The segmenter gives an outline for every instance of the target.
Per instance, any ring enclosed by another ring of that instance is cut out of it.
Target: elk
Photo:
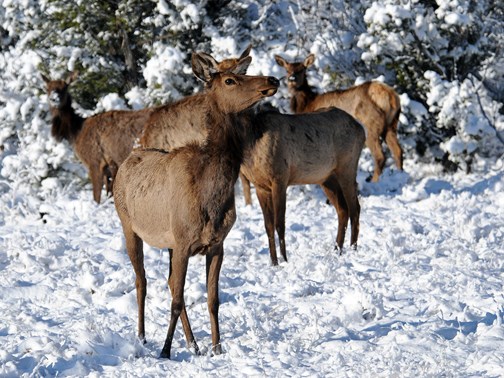
[[[303,62],[290,63],[280,56],[275,54],[275,61],[286,70],[287,74],[288,89],[292,97],[290,103],[291,110],[296,114],[301,113],[312,112],[319,109],[333,106],[344,110],[363,124],[367,132],[366,144],[374,158],[374,170],[372,181],[377,182],[383,170],[385,163],[385,159],[380,140],[384,139],[392,154],[398,169],[403,170],[403,152],[397,137],[398,122],[401,108],[399,96],[391,87],[379,82],[371,81],[343,90],[338,90],[317,95],[308,83],[306,76],[306,71],[314,62],[315,58],[314,54],[310,54]]]
[[[282,114],[275,111],[260,112],[255,114],[251,112],[241,114],[239,119],[252,129],[256,139],[247,145],[241,169],[242,173],[254,184],[263,215],[269,246],[272,265],[278,265],[275,243],[275,229],[277,233],[282,257],[287,261],[285,234],[286,191],[288,186],[306,184],[319,184],[336,210],[338,219],[338,231],[336,239],[336,248],[342,249],[349,218],[351,222],[351,245],[356,247],[359,231],[360,206],[358,200],[356,177],[359,157],[365,142],[365,133],[363,127],[354,118],[344,111],[337,108],[329,108],[319,112],[295,115]]]
[[[243,154],[243,146],[250,132],[236,121],[236,113],[247,109],[265,97],[275,95],[280,82],[274,77],[237,75],[232,73],[219,73],[204,56],[194,53],[192,57],[192,66],[194,74],[206,83],[207,91],[183,99],[175,107],[182,117],[189,117],[197,109],[203,108],[206,116],[201,126],[206,130],[205,143],[195,141],[169,152],[150,148],[134,150],[119,168],[114,187],[115,206],[121,222],[126,242],[126,248],[135,272],[138,309],[138,337],[145,341],[144,312],[147,285],[143,262],[143,240],[154,247],[170,249],[169,287],[172,295],[171,314],[167,336],[160,357],[170,358],[172,340],[177,322],[180,316],[188,346],[200,353],[190,326],[184,303],[184,286],[189,257],[198,254],[206,255],[206,280],[212,339],[212,350],[214,354],[221,354],[218,314],[219,306],[218,287],[219,275],[223,259],[223,243],[236,218],[234,194],[234,185],[238,177]]]
[[[182,146],[191,141],[195,140],[204,141],[206,129],[202,127],[205,117],[205,109],[201,107],[196,108],[189,114],[178,111],[178,107],[185,107],[185,104],[180,102],[175,104],[168,104],[155,111],[145,124],[140,142],[140,146],[170,150]],[[251,45],[249,45],[238,58],[228,58],[221,61],[218,61],[208,54],[201,52],[198,54],[212,64],[214,70],[221,72],[230,72],[235,74],[244,75],[252,59],[245,59],[250,55]],[[242,183],[246,206],[252,204],[250,185],[249,181],[240,173],[240,179]],[[205,88],[208,84],[209,83],[205,83]]]
[[[126,158],[132,150],[135,138],[137,138],[149,116],[152,109],[146,109],[135,111],[109,111],[85,118],[77,114],[72,107],[72,99],[69,91],[69,87],[76,77],[75,71],[65,80],[51,80],[46,75],[41,75],[46,84],[52,118],[51,134],[58,141],[67,140],[73,148],[75,153],[79,159],[86,167],[92,184],[94,202],[100,203],[102,187],[105,183],[107,194],[111,194],[114,180],[119,166]]]

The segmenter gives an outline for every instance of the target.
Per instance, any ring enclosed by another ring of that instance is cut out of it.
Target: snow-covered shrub
[[[497,130],[501,130],[501,135],[504,128],[504,118],[495,111],[501,105],[491,99],[481,83],[470,76],[461,82],[455,80],[450,82],[442,79],[437,73],[428,70],[424,75],[429,82],[429,90],[427,94],[427,102],[430,112],[436,116],[438,128],[454,129],[455,134],[440,144],[441,149],[449,154],[450,160],[461,165],[465,170],[469,171],[472,161],[476,154],[485,157],[501,155],[504,151],[503,137],[499,136]],[[496,116],[492,121],[487,115],[491,109]]]
[[[490,2],[477,2],[437,0],[432,2],[416,0],[409,2],[397,0],[380,0],[372,3],[363,15],[368,30],[360,35],[358,46],[363,49],[362,58],[368,65],[390,70],[395,73],[398,85],[412,98],[423,103],[429,110],[430,114],[424,125],[417,129],[417,143],[432,149],[440,147],[451,161],[466,167],[477,153],[487,156],[501,154],[501,143],[495,129],[502,131],[502,119],[490,120],[486,114],[495,114],[495,108],[498,104],[498,91],[491,91],[488,75],[489,68],[499,65],[499,46],[498,39],[500,26],[497,8]]]
[[[190,58],[193,51],[205,51],[220,59],[239,55],[248,44],[252,44],[250,73],[282,77],[285,73],[274,63],[273,54],[281,54],[294,59],[303,59],[310,53],[316,53],[316,63],[309,73],[311,84],[322,92],[381,77],[401,93],[402,111],[399,132],[408,159],[449,159],[466,167],[474,159],[488,159],[503,152],[503,115],[499,113],[504,99],[504,68],[502,10],[490,1],[470,2],[459,0],[410,1],[388,0],[350,2],[343,0],[318,0],[315,6],[309,1],[225,0],[206,2],[191,0],[121,0],[112,2],[51,0],[4,0],[0,5],[0,171],[1,189],[26,185],[36,192],[47,178],[86,178],[85,169],[77,161],[67,143],[55,143],[50,134],[51,121],[40,71],[54,79],[65,78],[72,71],[79,71],[78,78],[70,88],[76,111],[85,116],[112,109],[123,108],[137,109],[174,100],[202,89],[192,74]],[[278,94],[269,101],[283,111],[289,112],[287,89],[283,84]]]

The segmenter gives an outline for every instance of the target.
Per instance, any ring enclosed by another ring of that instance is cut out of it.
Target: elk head
[[[40,75],[46,84],[46,88],[48,96],[50,106],[55,109],[59,109],[65,106],[69,105],[70,101],[68,90],[69,85],[75,80],[78,75],[78,71],[74,71],[64,80],[51,80],[46,76],[42,74]]]
[[[278,55],[275,55],[275,59],[278,65],[282,66],[287,72],[287,80],[288,88],[296,90],[302,87],[307,84],[306,73],[307,68],[313,64],[315,59],[314,54],[310,54],[303,62],[299,62],[289,63],[285,59]]]
[[[195,76],[204,82],[208,92],[223,113],[236,113],[251,107],[261,99],[275,94],[279,86],[279,80],[273,77],[264,77],[240,75],[232,72],[219,72],[212,59],[208,59],[208,54],[200,53],[196,53],[192,55],[192,65]],[[239,72],[247,67],[250,63],[252,58],[248,56],[237,62],[234,69]]]

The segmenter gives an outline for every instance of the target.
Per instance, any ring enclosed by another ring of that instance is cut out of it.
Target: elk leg
[[[246,205],[250,205],[252,204],[251,193],[250,181],[240,172],[239,176],[242,184],[243,191],[245,202]]]
[[[355,180],[355,174],[349,174],[349,175],[340,177],[339,180],[340,186],[347,205],[350,216],[351,226],[351,246],[357,249],[357,243],[359,232],[360,210],[360,205],[358,199],[358,191],[357,184]]]
[[[396,165],[399,170],[403,170],[403,152],[401,147],[398,141],[397,135],[397,131],[396,130],[391,128],[387,132],[385,138],[386,143],[388,146],[394,158]]]
[[[193,348],[196,355],[200,355],[200,351],[193,334],[187,314],[187,311],[184,304],[181,311],[180,317],[186,339],[186,342],[189,349]],[[171,295],[172,295],[172,299],[175,298],[175,294],[173,290],[173,285],[170,284],[170,280],[172,276],[173,262],[173,250],[169,249],[170,262],[169,273],[169,284]],[[170,349],[168,349],[169,354]]]
[[[103,185],[103,178],[101,169],[97,166],[92,166],[90,167],[90,171],[89,173],[92,185],[93,193],[93,197],[95,201],[95,202],[99,204],[101,199],[101,192]]]
[[[385,157],[381,145],[380,139],[378,135],[370,134],[369,133],[366,141],[367,145],[370,150],[374,160],[374,173],[372,177],[372,182],[378,182],[380,176],[383,170],[385,163]]]
[[[118,168],[117,164],[114,162],[112,162],[107,165],[107,175],[108,173],[107,182],[108,184],[106,188],[107,190],[107,195],[109,195],[109,196],[113,195],[113,186],[115,178],[117,174]]]
[[[172,294],[171,315],[167,336],[162,350],[159,358],[170,358],[171,347],[174,333],[177,322],[181,314],[185,312],[184,293],[185,278],[187,273],[188,259],[189,254],[187,249],[181,249],[171,252],[170,264],[171,268],[169,279],[169,286]],[[186,326],[190,328],[188,321]],[[192,330],[189,334],[192,335]]]
[[[285,224],[286,202],[286,187],[281,184],[273,183],[272,188],[272,197],[274,212],[274,222],[276,230],[278,235],[281,253],[285,261],[287,262],[287,258],[285,240]]]
[[[104,184],[107,195],[111,194],[111,173],[110,168],[106,161],[102,160],[100,164],[100,170],[102,177],[103,184]]]
[[[222,350],[220,342],[220,335],[218,318],[219,304],[219,295],[218,291],[219,277],[223,259],[223,244],[219,244],[211,253],[206,256],[207,291],[208,293],[208,306],[210,317],[212,337],[212,343],[213,347],[212,350],[215,355],[221,354]]]
[[[137,298],[138,314],[138,336],[141,341],[145,343],[145,323],[144,319],[145,307],[145,303],[147,283],[145,275],[144,265],[143,242],[133,231],[126,222],[123,222],[123,228],[126,244],[126,248],[136,276],[135,282]]]
[[[256,188],[256,192],[263,214],[264,222],[267,235],[268,239],[270,254],[272,265],[278,265],[278,261],[277,256],[275,242],[275,237],[274,233],[275,229],[274,224],[274,217],[273,208],[272,197],[271,193],[259,188]]]
[[[322,185],[322,188],[329,200],[336,210],[338,218],[338,231],[336,241],[337,248],[342,249],[344,242],[346,230],[347,229],[349,216],[347,203],[344,196],[340,185],[338,181],[334,175],[328,178]]]

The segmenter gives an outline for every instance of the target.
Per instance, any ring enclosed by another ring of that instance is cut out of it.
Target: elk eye
[[[228,85],[233,85],[237,83],[233,80],[234,79],[229,78],[225,80],[225,84]]]

